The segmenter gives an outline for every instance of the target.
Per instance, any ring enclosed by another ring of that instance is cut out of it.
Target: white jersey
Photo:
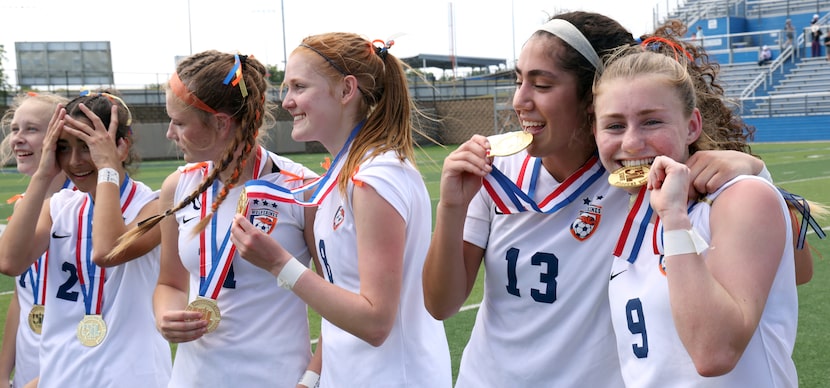
[[[18,320],[19,324],[15,340],[15,357],[13,387],[21,387],[39,375],[39,359],[40,335],[31,329],[28,322],[30,313],[35,303],[35,294],[37,294],[37,304],[44,304],[44,280],[38,278],[38,268],[42,268],[44,262],[48,263],[45,253],[37,262],[33,264],[21,275],[15,277],[18,303],[20,307]],[[74,190],[74,185],[71,180],[66,179],[62,188],[69,188]],[[15,201],[23,196],[22,194],[12,199]]]
[[[21,275],[15,277],[17,292],[17,297],[20,308],[19,315],[19,323],[15,341],[15,357],[13,387],[21,387],[26,383],[37,377],[39,373],[39,361],[40,335],[31,330],[28,321],[29,314],[34,305],[33,284],[37,281],[36,274],[31,265],[28,270]],[[39,296],[43,291],[43,287],[39,286]]]
[[[222,318],[216,330],[190,342],[180,343],[177,348],[170,387],[293,387],[307,368],[311,353],[306,304],[299,298],[281,287],[272,275],[241,258],[236,251],[225,280],[218,294],[217,302]],[[276,223],[270,235],[296,258],[308,267],[311,257],[304,239],[304,211],[302,206],[284,203],[274,204],[273,213]],[[192,237],[193,227],[199,222],[202,202],[197,200],[176,213],[179,235],[179,254],[183,264],[190,274],[190,302],[198,297],[200,285],[199,235]],[[239,184],[231,190],[213,218],[217,220],[218,230],[217,239],[223,239],[229,230],[243,185]],[[174,198],[176,204],[194,191],[203,180],[202,169],[191,169],[181,174]],[[271,160],[279,170],[306,178],[317,177],[314,172],[286,158],[270,153]],[[262,172],[259,178],[287,188],[292,188],[302,185],[303,181],[294,179],[288,174]]]
[[[642,248],[633,264],[615,257],[609,289],[613,321],[625,384],[632,387],[666,386],[679,387],[798,387],[795,365],[791,358],[797,331],[798,302],[795,281],[793,251],[789,212],[784,201],[780,199],[781,210],[787,223],[785,249],[758,326],[736,367],[729,373],[716,377],[702,377],[697,373],[692,360],[682,343],[677,333],[671,312],[667,279],[663,271],[663,256],[654,253],[654,224],[649,225]],[[694,229],[709,243],[711,239],[709,223],[710,206],[700,201],[691,208],[689,215]],[[743,179],[763,179],[741,176],[729,182],[707,199],[712,200],[733,183]]]
[[[46,308],[41,339],[39,387],[164,387],[168,382],[171,366],[170,346],[156,330],[152,306],[152,296],[159,272],[159,246],[147,254],[123,264],[106,269],[101,313],[106,324],[106,336],[101,344],[91,348],[82,344],[77,337],[78,325],[86,314],[84,291],[79,278],[76,253],[77,243],[87,237],[86,233],[79,233],[79,214],[88,194],[65,189],[51,196],[52,236],[48,250],[50,259],[47,268]],[[131,223],[147,203],[157,198],[158,194],[140,182],[135,182],[136,188],[129,205],[123,212],[125,222]],[[131,191],[129,185],[122,196],[122,204]]]
[[[408,162],[401,162],[394,153],[388,152],[361,164],[354,178],[370,186],[395,209],[406,222],[406,238],[400,299],[393,328],[382,345],[375,347],[323,319],[322,323],[323,365],[320,387],[450,387],[452,383],[450,355],[443,324],[431,317],[423,304],[422,269],[430,241],[431,219],[431,205],[428,193],[420,173]],[[358,293],[360,288],[357,253],[357,242],[351,194],[354,188],[352,181],[348,188],[349,198],[344,198],[336,186],[319,206],[314,228],[318,252],[328,281],[351,292]]]
[[[599,169],[593,181],[585,177],[588,186],[584,191],[576,190],[571,202],[552,214],[544,214],[531,211],[514,214],[502,214],[484,188],[474,198],[468,210],[464,233],[465,241],[485,249],[484,264],[484,294],[469,341],[462,356],[456,387],[619,387],[623,385],[616,353],[607,296],[608,274],[611,267],[610,255],[624,219],[629,195],[608,185],[608,174]],[[532,163],[539,161],[522,152],[512,156],[494,158],[494,165],[515,183],[520,175],[526,180],[533,177],[520,174],[526,159]],[[573,184],[557,182],[544,168],[540,168],[536,181],[534,200],[538,202],[556,190],[573,190]]]

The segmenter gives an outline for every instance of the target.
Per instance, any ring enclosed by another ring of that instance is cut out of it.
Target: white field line
[[[816,180],[830,179],[830,176],[818,176],[816,177],[815,177],[800,179],[784,181],[779,181],[781,182],[775,181],[774,183],[777,185],[782,185],[787,184],[804,182]]]

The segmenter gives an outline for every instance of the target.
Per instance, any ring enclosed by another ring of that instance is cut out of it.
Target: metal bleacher
[[[734,63],[728,63],[720,64],[720,68],[719,77],[721,82],[725,89],[725,96],[732,99],[738,99],[746,88],[756,79],[759,73],[763,68],[758,66],[756,62],[736,62]]]
[[[769,97],[757,103],[752,110],[752,114],[776,116],[798,114],[814,115],[821,114],[830,114],[830,64],[824,56],[815,58],[802,58],[792,70],[788,72],[782,80],[775,84],[768,93]]]
[[[738,114],[750,125],[756,128],[755,141],[797,141],[830,139],[830,66],[823,44],[820,57],[812,58],[810,50],[810,21],[814,14],[819,14],[819,25],[824,33],[830,28],[830,0],[686,0],[678,3],[678,9],[665,15],[667,19],[679,19],[693,32],[699,26],[703,27],[705,39],[703,45],[712,60],[721,66],[718,76],[727,98],[735,102]],[[758,65],[757,58],[760,47],[766,45],[773,49],[773,62],[762,66]],[[788,43],[783,27],[787,19],[791,19],[794,30],[794,41]]]

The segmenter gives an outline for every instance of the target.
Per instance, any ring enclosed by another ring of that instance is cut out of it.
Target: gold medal
[[[28,324],[32,331],[38,334],[42,334],[42,326],[45,310],[44,305],[33,305],[33,306],[28,315]]]
[[[647,180],[649,172],[649,167],[645,165],[640,166],[624,167],[618,169],[610,174],[608,178],[609,183],[613,186],[623,188],[639,187],[647,183]]]
[[[520,152],[529,146],[533,140],[533,136],[525,131],[520,131],[506,133],[489,136],[487,138],[491,147],[487,156],[508,156]]]
[[[79,324],[77,330],[77,337],[82,344],[89,347],[97,346],[103,342],[107,333],[107,327],[101,315],[85,315],[81,322]]]
[[[221,318],[220,312],[215,300],[202,297],[198,297],[186,307],[186,311],[198,311],[202,313],[202,319],[207,320],[208,321],[207,334],[215,330],[220,322]]]
[[[243,187],[238,200],[237,207],[237,214],[240,214],[245,215],[245,213],[248,202],[247,194],[245,188]]]

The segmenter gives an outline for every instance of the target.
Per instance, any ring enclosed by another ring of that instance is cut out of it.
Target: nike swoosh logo
[[[58,235],[56,231],[55,233],[53,230],[51,237],[55,239],[60,239],[70,237],[70,235]]]
[[[609,281],[614,279],[614,278],[627,271],[627,269],[613,274],[611,274]]]
[[[183,219],[183,223],[187,223],[194,219],[195,219],[199,217],[195,216],[190,218],[185,218]]]
[[[500,210],[498,206],[494,206],[494,211],[496,215],[503,215],[506,213],[504,213]]]

